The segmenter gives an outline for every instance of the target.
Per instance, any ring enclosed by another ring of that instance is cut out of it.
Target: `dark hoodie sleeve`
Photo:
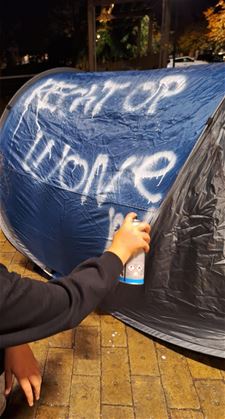
[[[122,264],[119,258],[114,254],[110,252],[106,252],[100,257],[87,260],[72,271],[70,275],[59,280],[52,280],[48,282],[43,282],[27,278],[22,278],[18,275],[14,273],[9,273],[1,264],[0,273],[0,348],[3,348],[37,340],[74,327],[96,307],[109,291],[117,282],[117,278],[122,270]]]

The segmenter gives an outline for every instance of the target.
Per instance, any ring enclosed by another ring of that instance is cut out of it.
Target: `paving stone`
[[[87,316],[79,325],[80,326],[87,326],[100,327],[100,316],[95,312],[93,312]]]
[[[33,262],[30,261],[32,260],[28,260],[27,265],[26,264],[25,276],[33,278],[36,274],[37,275],[35,271],[34,273],[34,266]]]
[[[25,268],[26,270],[28,262],[28,258],[17,251],[14,253],[13,254],[13,258],[10,266],[11,270],[12,270],[22,275],[22,277],[25,273]]]
[[[0,241],[1,243],[6,241],[6,238],[3,232],[2,231],[1,229],[0,231]]]
[[[96,375],[100,376],[100,364],[101,360],[100,355],[100,332],[98,327],[79,327],[76,329],[75,338],[74,363],[73,373],[83,375]]]
[[[45,278],[42,277],[42,276],[35,272],[34,272],[30,274],[29,273],[29,277],[32,279],[39,280],[37,281],[47,282]]]
[[[7,240],[6,240],[3,245],[2,250],[4,252],[15,252],[16,250],[14,246],[12,246],[12,244]]]
[[[159,376],[159,372],[156,354],[155,347],[153,342],[150,338],[145,336],[141,333],[127,326],[127,330],[129,353],[131,375],[146,375]]]
[[[34,279],[38,279],[36,278],[35,277],[36,275],[38,275],[31,270],[31,269],[26,267],[25,272],[24,270],[24,275],[22,276],[28,277]]]
[[[0,253],[0,263],[1,263],[9,268],[10,264],[12,261],[14,254],[15,253],[9,252],[3,252],[5,253],[1,252]]]
[[[188,409],[186,408],[195,409],[200,409],[199,401],[189,369],[187,363],[186,359],[180,354],[168,348],[161,345],[157,344],[158,360],[162,382],[164,389],[167,401],[169,408]]]
[[[220,359],[214,360],[214,358],[210,359],[210,357],[205,355],[200,354],[196,354],[191,358],[188,357],[186,358],[193,378],[205,379],[206,378],[217,379],[221,379],[221,375],[219,367],[222,367],[222,364],[224,364],[224,360]]]
[[[105,347],[126,347],[127,345],[127,341],[125,325],[122,322],[115,318],[109,315],[102,315],[101,318],[101,345]]]
[[[50,406],[42,405],[38,407],[37,412],[36,419],[68,419],[68,407],[56,406]]]
[[[134,414],[133,409],[132,407],[120,406],[115,406],[103,405],[102,408],[102,412],[101,419],[134,419]]]
[[[175,410],[170,410],[170,418],[173,419],[205,419],[202,412],[198,411],[190,410],[191,409],[185,410],[181,410],[173,409]]]
[[[135,411],[135,419],[167,419],[168,417],[165,399],[161,384],[159,377],[145,377],[137,376],[132,378],[132,383],[133,395]]]
[[[225,384],[220,380],[200,380],[195,382],[195,384],[201,404],[204,415],[205,418],[210,419],[225,419]]]
[[[128,357],[126,348],[102,348],[102,404],[122,405],[131,406],[132,404],[131,386],[128,362]]]
[[[0,418],[3,413],[6,407],[6,397],[4,396],[5,386],[5,378],[4,374],[1,374],[0,377]]]
[[[74,330],[71,329],[71,330],[66,331],[52,336],[48,338],[49,346],[49,347],[68,348],[72,348],[74,343]]]
[[[82,376],[74,375],[72,381],[70,402],[69,415],[69,419],[100,419],[100,377],[94,376]]]
[[[17,264],[13,262],[14,261],[14,257],[12,262],[9,267],[9,271],[11,272],[15,272],[21,275],[22,276],[24,275],[26,267],[17,263]]]
[[[13,263],[19,264],[25,266],[26,266],[28,262],[28,258],[22,254],[17,251],[14,254],[13,259]]]
[[[41,398],[43,404],[48,404],[53,406],[62,405],[68,405],[69,401],[70,390],[72,374],[73,358],[73,349],[68,349],[50,348],[48,354],[43,380]]]
[[[0,394],[4,392],[5,386],[5,382],[4,373],[0,375]]]
[[[39,274],[37,272],[31,271],[30,270],[26,268],[24,274],[24,276],[26,276],[33,279],[44,282],[47,282],[47,280]]]
[[[32,343],[31,342],[30,346],[34,354],[34,355],[38,362],[41,373],[43,374],[44,369],[48,353],[48,343],[47,343],[44,341],[37,341]]]

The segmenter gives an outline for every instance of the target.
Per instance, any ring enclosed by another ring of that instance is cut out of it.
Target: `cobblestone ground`
[[[182,349],[145,336],[120,322],[111,316],[92,313],[74,330],[64,332],[47,339],[32,343],[33,351],[41,366],[43,381],[41,399],[33,408],[29,408],[26,404],[23,396],[16,383],[12,394],[9,399],[7,409],[3,417],[11,419],[148,419],[225,419],[225,360],[206,356]],[[42,279],[32,271],[32,264],[11,246],[1,232],[0,237],[0,262],[4,263],[10,270],[37,279]]]

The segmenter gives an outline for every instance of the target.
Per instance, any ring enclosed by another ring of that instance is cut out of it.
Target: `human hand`
[[[38,400],[40,396],[41,380],[42,382],[38,364],[28,344],[25,344],[17,346],[11,347],[5,349],[5,394],[6,396],[11,392],[13,379],[14,374],[25,395],[29,406],[33,406],[34,400]]]
[[[137,216],[133,211],[126,216],[122,225],[118,231],[114,235],[113,240],[111,246],[107,250],[112,252],[116,254],[121,260],[124,265],[130,257],[143,250],[147,253],[150,247],[150,225],[145,222],[141,222],[137,224],[133,224],[132,220],[133,221]]]

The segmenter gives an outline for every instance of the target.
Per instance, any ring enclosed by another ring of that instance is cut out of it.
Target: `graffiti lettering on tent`
[[[56,183],[62,188],[74,192],[78,192],[81,196],[81,204],[85,203],[90,192],[95,184],[96,190],[96,198],[99,205],[104,202],[109,194],[116,194],[118,185],[123,183],[123,179],[126,182],[125,172],[129,170],[132,176],[132,181],[133,187],[148,203],[157,204],[163,198],[160,192],[154,193],[146,189],[143,181],[153,179],[159,179],[158,186],[169,171],[175,166],[176,160],[176,154],[172,151],[168,151],[158,152],[150,156],[131,156],[122,163],[118,171],[111,179],[107,179],[109,156],[106,154],[99,154],[96,159],[92,167],[89,167],[88,160],[81,156],[77,153],[73,153],[71,148],[68,144],[64,145],[61,156],[56,163],[55,157],[51,159],[54,143],[53,139],[43,143],[44,148],[40,150],[39,145],[43,137],[39,133],[33,145],[22,164],[24,170],[38,179],[46,181],[50,183]],[[45,163],[45,176],[43,180],[38,169],[42,163]],[[73,172],[79,168],[80,176],[78,177],[77,172],[73,177]],[[39,149],[39,154],[35,153],[36,149]],[[46,170],[47,164],[50,170]]]
[[[84,115],[90,113],[92,117],[99,115],[107,101],[114,96],[118,98],[122,96],[123,102],[121,105],[121,111],[126,112],[136,112],[144,109],[147,114],[154,114],[157,108],[158,103],[165,98],[176,95],[184,90],[186,86],[186,77],[182,75],[164,76],[161,80],[153,81],[147,81],[139,84],[133,90],[131,82],[121,83],[117,83],[109,79],[98,85],[95,83],[88,89],[74,83],[70,83],[63,81],[57,81],[50,78],[43,82],[37,87],[33,91],[27,98],[24,104],[24,110],[22,114],[18,125],[15,131],[15,134],[23,118],[29,107],[36,99],[37,102],[36,109],[36,121],[38,126],[38,112],[43,109],[52,112],[60,112],[61,114],[69,112],[73,112],[82,106]],[[137,99],[144,96],[147,97],[140,103],[136,103]],[[126,95],[123,91],[129,88],[132,90]],[[75,99],[66,102],[67,97]]]
[[[135,113],[143,112],[149,116],[155,112],[160,101],[168,97],[180,93],[186,86],[186,78],[182,75],[164,76],[161,80],[141,82],[132,89],[131,82],[117,83],[109,79],[98,84],[94,83],[88,89],[73,83],[48,79],[41,82],[27,97],[23,105],[23,111],[13,135],[15,139],[18,129],[31,105],[34,109],[36,132],[34,138],[29,140],[32,144],[23,157],[22,165],[24,170],[31,173],[34,178],[47,181],[70,191],[81,193],[81,204],[85,203],[90,192],[95,184],[96,198],[99,205],[106,200],[108,195],[116,194],[118,189],[125,178],[124,174],[130,172],[131,181],[134,189],[142,196],[147,203],[159,206],[162,196],[160,189],[155,193],[146,188],[146,180],[159,179],[157,184],[158,188],[166,175],[176,164],[176,154],[171,150],[165,150],[157,152],[152,155],[131,155],[120,163],[119,171],[109,180],[107,176],[109,165],[109,155],[102,153],[98,154],[91,166],[86,157],[74,152],[72,147],[64,141],[61,145],[60,155],[54,156],[55,140],[46,138],[48,134],[42,129],[39,117],[42,111],[48,111],[60,120],[65,116],[78,110],[86,115],[90,113],[92,118],[100,115],[108,101],[115,95],[121,99],[121,111]],[[45,171],[40,170],[42,164],[45,164]],[[140,92],[146,97],[141,96],[143,101],[140,101]]]

